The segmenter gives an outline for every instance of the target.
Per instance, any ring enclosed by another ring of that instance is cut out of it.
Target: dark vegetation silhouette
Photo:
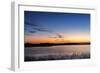
[[[90,42],[85,42],[83,43],[41,43],[35,44],[29,43],[25,43],[25,47],[47,47],[52,46],[65,45],[90,45]]]

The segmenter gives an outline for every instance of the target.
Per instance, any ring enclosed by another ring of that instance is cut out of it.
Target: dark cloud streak
[[[63,39],[64,37],[62,35],[53,31],[49,30],[48,29],[43,27],[44,26],[39,26],[39,25],[27,22],[25,22],[25,30],[29,32],[30,33],[35,33],[39,31],[42,32],[46,32],[52,35],[48,35],[48,38],[54,38],[56,40],[60,39],[65,40]]]

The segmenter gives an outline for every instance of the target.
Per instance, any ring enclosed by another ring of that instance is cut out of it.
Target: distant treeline
[[[38,44],[26,43],[23,45],[26,47],[44,47],[51,46],[64,45],[89,45],[91,43],[89,42],[86,42],[82,43],[38,43]]]

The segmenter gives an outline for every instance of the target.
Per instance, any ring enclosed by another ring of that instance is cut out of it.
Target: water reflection
[[[72,59],[76,58],[74,59],[78,58],[76,59],[84,58],[82,59],[86,58],[90,58],[90,45],[66,45],[62,46],[58,46],[44,47],[29,47],[25,48],[25,61],[31,61],[46,60],[51,60],[66,59]]]

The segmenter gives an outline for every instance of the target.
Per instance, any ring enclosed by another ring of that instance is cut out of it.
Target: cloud
[[[34,26],[38,26],[38,25],[25,21],[26,26],[27,25]]]
[[[55,34],[59,37],[57,38],[63,38],[63,36],[61,34],[57,33]]]
[[[51,32],[51,31],[47,29],[42,26],[32,23],[28,22],[25,22],[25,29],[26,31],[30,31],[31,29],[31,31],[35,30],[36,31],[47,32]]]
[[[64,39],[63,35],[59,34],[61,33],[55,32],[52,30],[50,30],[44,27],[33,23],[27,22],[25,22],[25,32],[28,33],[29,33],[29,35],[34,33],[41,32],[47,32],[49,34],[48,37],[49,38],[54,38],[56,40],[60,39],[64,40],[63,37]]]

